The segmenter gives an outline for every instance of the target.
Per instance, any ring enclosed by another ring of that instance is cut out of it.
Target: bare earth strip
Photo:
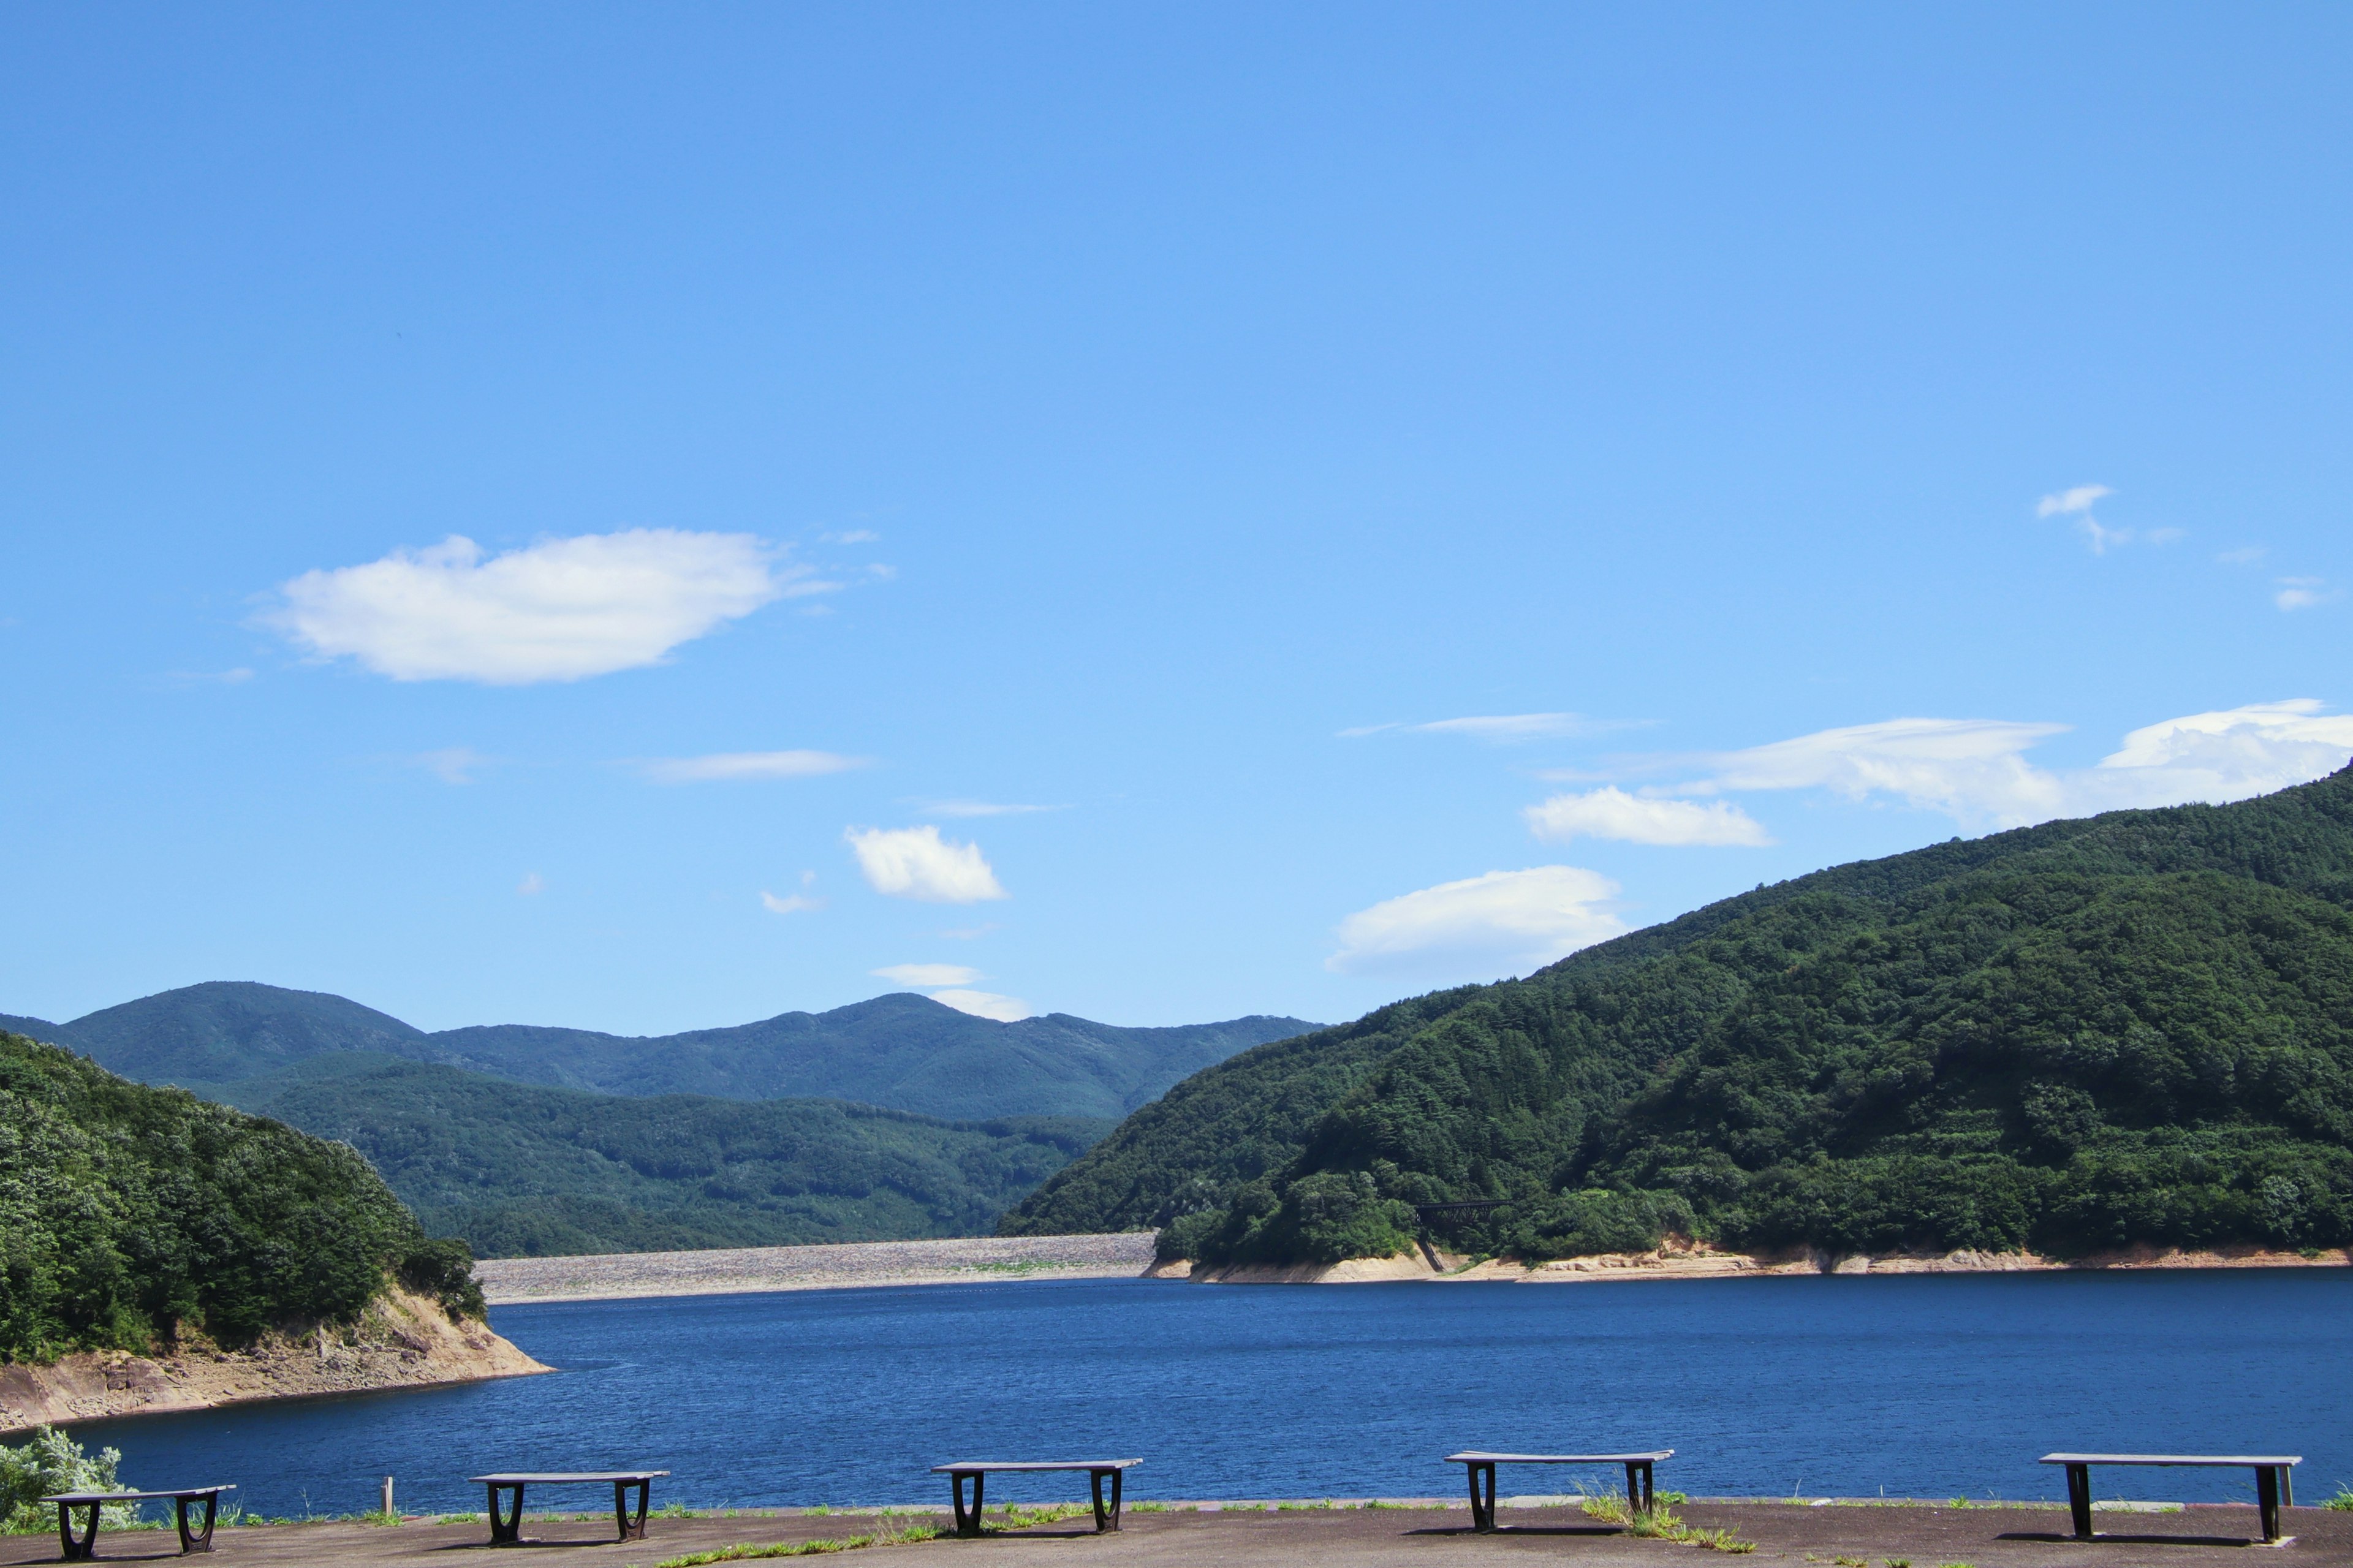
[[[1152,1232],[1109,1235],[970,1238],[574,1257],[485,1259],[477,1265],[478,1277],[491,1305],[1042,1279],[1133,1278],[1145,1273],[1155,1258]]]
[[[1571,1507],[1506,1507],[1498,1533],[1474,1536],[1463,1505],[1388,1507],[1227,1503],[1216,1511],[1140,1512],[1132,1500],[1124,1532],[1098,1537],[1085,1516],[971,1541],[872,1547],[856,1560],[881,1565],[986,1562],[998,1568],[1070,1568],[1079,1563],[1121,1568],[1459,1568],[1466,1563],[1576,1563],[1579,1568],[1677,1568],[1731,1560],[1596,1522]],[[1678,1509],[1688,1524],[1756,1543],[1747,1563],[1827,1564],[1858,1560],[2000,1568],[2084,1568],[2084,1564],[2211,1563],[2254,1543],[2255,1512],[2251,1506],[2191,1507],[2175,1513],[2100,1514],[2098,1545],[2073,1543],[2063,1505],[1819,1506],[1707,1500]],[[645,1542],[616,1542],[610,1514],[530,1521],[524,1535],[582,1568],[644,1568],[701,1553],[822,1542],[848,1544],[874,1531],[945,1520],[835,1512],[656,1519]],[[488,1546],[485,1525],[411,1520],[395,1530],[345,1522],[223,1530],[217,1548],[225,1563],[373,1568],[506,1559],[510,1553]],[[2281,1562],[2353,1562],[2353,1515],[2306,1507],[2284,1510],[2284,1524],[2295,1539]],[[177,1542],[168,1530],[102,1536],[101,1554],[112,1560],[176,1560]],[[0,1565],[57,1560],[53,1535],[0,1537]]]

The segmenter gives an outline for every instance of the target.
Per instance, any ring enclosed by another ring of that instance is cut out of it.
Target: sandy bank
[[[671,1297],[1033,1279],[1134,1278],[1146,1273],[1154,1260],[1154,1236],[1147,1231],[1124,1234],[1007,1238],[964,1238],[878,1243],[482,1260],[476,1268],[488,1300],[495,1306],[572,1300]]]
[[[1207,1268],[1178,1262],[1151,1269],[1155,1278],[1187,1278],[1208,1283],[1324,1284],[1380,1281],[1577,1283],[1625,1279],[1708,1279],[1822,1274],[1839,1275],[2306,1267],[2347,1267],[2353,1259],[2345,1249],[2328,1249],[2312,1257],[2246,1247],[2192,1252],[2140,1247],[2063,1261],[2030,1254],[1959,1250],[1945,1254],[1832,1257],[1823,1253],[1754,1254],[1721,1251],[1701,1245],[1638,1253],[1590,1256],[1530,1266],[1499,1259],[1477,1263],[1440,1252],[1407,1253],[1386,1258],[1359,1258],[1329,1265],[1234,1265]]]
[[[267,1399],[473,1381],[550,1371],[480,1323],[453,1323],[432,1300],[396,1289],[372,1309],[351,1333],[295,1339],[274,1334],[248,1351],[228,1351],[203,1343],[185,1344],[174,1355],[150,1358],[118,1352],[80,1353],[45,1366],[0,1365],[0,1432],[117,1415],[194,1409]]]

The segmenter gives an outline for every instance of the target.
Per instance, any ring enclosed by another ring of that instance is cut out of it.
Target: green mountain
[[[347,1319],[360,1312],[396,1275],[455,1310],[479,1316],[482,1306],[463,1244],[433,1241],[354,1151],[176,1090],[129,1082],[66,1050],[0,1032],[0,1361],[44,1362],[77,1350],[145,1350],[193,1328],[225,1344],[248,1343],[269,1328]]]
[[[2075,1254],[2135,1243],[2336,1246],[2353,1237],[2353,767],[2316,784],[2229,805],[2113,813],[1848,865],[1744,895],[1579,953],[1525,979],[1437,994],[1240,1055],[1179,1085],[1024,1201],[999,1226],[1008,1233],[1163,1226],[1163,1254],[1216,1261],[1296,1261],[1394,1253],[1417,1233],[1416,1204],[1487,1199],[1499,1208],[1434,1224],[1451,1247],[1532,1258],[1642,1248],[1674,1232],[1744,1247],[1813,1247],[1836,1254],[1967,1247]]]
[[[427,1226],[462,1236],[477,1256],[554,1255],[984,1235],[1009,1205],[1110,1130],[1111,1120],[1027,1117],[969,1124],[831,1100],[779,1100],[753,1102],[690,1096],[627,1098],[501,1081],[452,1068],[357,1052],[324,1054],[216,1091],[243,1108],[357,1149]]]
[[[215,982],[186,987],[96,1012],[62,1025],[19,1018],[9,1026],[85,1051],[114,1072],[206,1090],[255,1078],[332,1052],[364,1052],[438,1063],[519,1081],[626,1095],[693,1094],[744,1100],[834,1098],[956,1120],[1037,1114],[1116,1119],[1193,1072],[1249,1047],[1314,1027],[1302,1020],[1255,1016],[1190,1027],[1123,1028],[1058,1014],[1008,1024],[975,1017],[918,994],[895,994],[820,1014],[789,1013],[754,1024],[646,1038],[524,1026],[476,1026],[430,1034],[342,997],[246,983]]]

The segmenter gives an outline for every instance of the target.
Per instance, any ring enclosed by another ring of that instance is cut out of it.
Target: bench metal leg
[[[1645,1460],[1625,1463],[1627,1494],[1630,1512],[1646,1513],[1652,1511],[1653,1505],[1652,1464]]]
[[[1495,1531],[1495,1467],[1492,1464],[1466,1463],[1474,1532],[1486,1533]],[[1482,1476],[1484,1484],[1483,1498],[1482,1489]]]
[[[520,1542],[523,1510],[523,1486],[517,1482],[510,1488],[493,1484],[488,1486],[491,1545],[516,1544]],[[509,1489],[513,1493],[512,1517],[502,1519],[501,1509],[501,1491]]]
[[[649,1481],[615,1481],[615,1510],[619,1541],[641,1540],[645,1538],[649,1490]],[[627,1490],[632,1484],[637,1487],[637,1505],[633,1522],[628,1502]]]
[[[955,1532],[960,1538],[978,1537],[982,1532],[981,1522],[984,1496],[985,1472],[971,1472],[969,1478],[972,1483],[971,1504],[967,1512],[965,1499],[965,1473],[952,1473],[951,1477]]]
[[[2088,1465],[2070,1464],[2065,1467],[2072,1519],[2075,1539],[2087,1542],[2094,1539],[2091,1490],[2088,1479]]]
[[[199,1552],[209,1552],[213,1550],[213,1539],[218,1498],[216,1493],[202,1499],[204,1511],[201,1531],[191,1531],[189,1516],[190,1504],[197,1500],[185,1497],[176,1499],[176,1521],[183,1555]]]
[[[95,1542],[99,1531],[100,1506],[97,1504],[80,1505],[61,1503],[58,1505],[62,1558],[67,1561],[91,1560],[95,1555]],[[72,1524],[71,1510],[78,1506],[89,1507],[88,1531],[78,1538]]]
[[[2281,1538],[2279,1467],[2256,1467],[2256,1484],[2263,1538],[2267,1543],[2278,1542]]]
[[[1121,1529],[1121,1504],[1123,1472],[1117,1469],[1090,1471],[1091,1491],[1097,1532],[1116,1531]],[[1111,1483],[1111,1497],[1107,1512],[1103,1492],[1103,1483],[1107,1475]]]

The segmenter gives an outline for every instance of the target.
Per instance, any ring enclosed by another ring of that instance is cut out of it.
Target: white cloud
[[[421,753],[408,759],[413,764],[430,773],[446,784],[461,786],[474,782],[472,774],[493,761],[468,747],[459,746]]]
[[[640,764],[647,777],[663,784],[752,779],[793,779],[827,775],[869,765],[872,760],[807,749],[755,752],[721,753],[690,758],[659,759]]]
[[[825,907],[826,901],[823,898],[799,894],[792,894],[780,897],[764,889],[760,894],[760,900],[764,908],[770,912],[781,915],[818,910]]]
[[[969,818],[1032,814],[1067,809],[1060,805],[1030,804],[1004,804],[962,799],[921,802],[919,808],[930,814],[958,818]]]
[[[536,896],[544,890],[544,882],[539,873],[533,871],[526,874],[517,887],[515,890],[518,895],[526,897]]]
[[[1356,738],[1388,731],[1458,734],[1494,743],[1507,743],[1537,739],[1585,735],[1624,726],[1620,723],[1591,720],[1578,714],[1565,712],[1542,712],[1508,715],[1471,716],[1415,723],[1392,722],[1345,729],[1337,733],[1340,738]]]
[[[966,903],[1008,898],[976,844],[960,844],[943,840],[935,825],[899,829],[847,829],[844,837],[855,853],[862,873],[877,892],[926,901]]]
[[[880,542],[881,536],[874,531],[860,529],[840,532],[829,532],[819,536],[823,542],[842,545],[873,542]]]
[[[2277,579],[2278,590],[2274,596],[2275,605],[2284,612],[2316,606],[2338,597],[2337,592],[2328,587],[2324,579],[2314,577],[2285,577]]]
[[[1712,776],[1683,787],[1693,793],[1821,787],[1852,799],[1891,797],[1912,806],[1938,812],[1974,830],[2013,826],[2121,808],[2238,800],[2316,779],[2342,766],[2353,752],[2353,715],[2325,715],[2317,700],[2299,699],[2183,716],[2132,731],[2120,747],[2092,769],[2046,770],[2025,761],[2023,752],[2065,725],[1995,721],[1905,719],[1828,731],[1712,758]]]
[[[1713,757],[1714,772],[1701,790],[1775,790],[1822,787],[1855,800],[1883,795],[1971,822],[1982,817],[2006,825],[2063,815],[2063,793],[2054,777],[2023,762],[2021,752],[2067,727],[2060,724],[1984,721],[1907,718],[1831,730]]]
[[[1523,812],[1532,832],[1540,839],[1566,841],[1580,836],[1660,846],[1765,846],[1774,842],[1763,826],[1736,805],[1726,802],[1697,803],[1630,795],[1613,786],[1578,794],[1559,794]]]
[[[2130,542],[2134,536],[2129,529],[2106,529],[2091,512],[2094,503],[2115,493],[2108,486],[2093,484],[2078,486],[2042,497],[2036,507],[2037,517],[2072,517],[2086,537],[2088,544],[2095,554]],[[2180,530],[2162,531],[2168,539],[2180,537]]]
[[[321,658],[350,657],[375,672],[400,680],[454,679],[504,685],[576,679],[659,662],[673,648],[778,598],[832,590],[754,536],[659,529],[553,539],[487,558],[477,543],[458,534],[423,550],[398,549],[373,563],[306,573],[281,585],[282,605],[263,619]]]
[[[872,975],[913,988],[952,987],[967,985],[985,977],[981,972],[966,966],[938,963],[901,963],[869,971]]]
[[[1030,1016],[1033,1010],[1027,1001],[1007,995],[965,989],[949,989],[932,993],[931,999],[960,1011],[996,1021],[1008,1023],[1018,1021]]]
[[[2042,517],[2084,513],[2097,501],[2115,493],[2111,488],[2104,485],[2089,484],[2075,487],[2042,497],[2037,505],[2037,516]]]
[[[2215,558],[2218,563],[2232,564],[2251,564],[2263,559],[2268,553],[2266,546],[2247,546],[2219,553]]]
[[[1409,893],[1349,915],[1338,927],[1339,949],[1325,961],[1327,970],[1354,973],[1442,973],[1453,977],[1493,973],[1495,968],[1535,968],[1627,930],[1609,904],[1620,889],[1617,884],[1591,870],[1565,866],[1547,866],[1515,871],[1497,871]]]

